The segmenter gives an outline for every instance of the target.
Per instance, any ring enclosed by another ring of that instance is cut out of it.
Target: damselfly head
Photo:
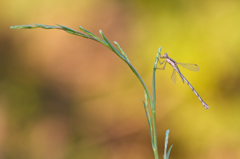
[[[161,57],[166,58],[168,58],[168,54],[166,53]]]

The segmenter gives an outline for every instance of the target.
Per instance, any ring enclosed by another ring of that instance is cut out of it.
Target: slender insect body
[[[169,57],[167,53],[165,53],[162,57],[160,54],[160,58],[165,59],[167,60],[162,62],[162,64],[159,60],[160,65],[163,64],[164,64],[163,68],[158,68],[164,70],[167,62],[168,63],[174,68],[174,71],[172,75],[172,79],[175,84],[176,79],[176,75],[175,71],[179,74],[183,81],[184,84],[184,80],[186,82],[191,89],[201,102],[206,109],[210,108],[209,107],[202,99],[200,96],[188,81],[182,74],[179,69],[177,65],[177,64],[181,65],[186,68],[194,71],[199,71],[199,67],[195,64],[189,64],[185,65],[187,64],[178,63],[172,59],[170,58]],[[187,67],[187,65],[191,66],[192,67]]]
[[[208,109],[209,107],[202,99],[200,96],[193,87],[184,76],[182,76],[184,80],[195,94],[202,103],[205,108]]]

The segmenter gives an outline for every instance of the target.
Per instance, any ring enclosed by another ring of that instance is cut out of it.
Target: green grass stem
[[[151,139],[152,147],[154,154],[155,159],[159,159],[157,142],[157,138],[156,117],[156,100],[155,79],[155,74],[158,62],[158,59],[161,51],[161,47],[159,48],[154,65],[153,69],[152,90],[152,98],[146,86],[146,85],[141,77],[137,71],[130,62],[127,56],[123,50],[118,43],[114,41],[114,42],[117,47],[117,48],[114,47],[106,37],[101,30],[99,32],[103,39],[100,38],[89,31],[80,26],[79,25],[79,29],[83,32],[80,32],[62,25],[56,24],[57,26],[44,25],[40,24],[31,24],[29,25],[20,25],[12,26],[9,28],[14,29],[32,29],[36,28],[51,29],[59,29],[67,32],[68,33],[79,36],[96,41],[104,45],[110,49],[126,63],[139,80],[142,85],[144,89],[144,95],[145,99],[143,102],[144,107],[149,127]],[[165,148],[164,155],[164,159],[168,159],[169,155],[170,155],[171,147],[170,148],[167,154],[166,152],[167,147],[166,147],[168,139],[168,133],[166,133]],[[151,114],[150,112],[149,110],[151,110]]]

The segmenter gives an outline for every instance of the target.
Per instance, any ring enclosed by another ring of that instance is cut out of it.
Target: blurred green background
[[[140,0],[93,0],[83,1],[67,0],[53,1],[44,0],[40,1],[22,0],[4,1],[0,2],[0,17],[1,21],[0,38],[0,158],[7,159],[77,159],[81,158],[112,159],[140,159],[153,158],[149,132],[142,101],[144,97],[142,86],[126,64],[121,61],[116,55],[104,46],[91,40],[68,34],[64,31],[39,29],[25,30],[10,30],[9,26],[36,23],[51,25],[58,24],[67,26],[77,30],[79,25],[98,35],[99,28],[110,41],[117,41],[128,56],[131,62],[138,71],[151,91],[152,70],[158,47],[162,47],[162,53],[167,53],[178,62],[189,63],[198,63],[201,72],[193,72],[180,68],[182,72],[208,105],[210,109],[206,110],[188,86],[177,77],[176,86],[171,80],[172,69],[168,64],[165,71],[157,71],[156,80],[158,141],[160,158],[163,152],[165,130],[170,129],[170,135],[169,144],[174,144],[170,158],[187,159],[211,159],[240,158],[240,65],[240,1],[234,0],[224,1],[214,0],[210,1],[182,0],[169,1],[155,0],[146,1]]]

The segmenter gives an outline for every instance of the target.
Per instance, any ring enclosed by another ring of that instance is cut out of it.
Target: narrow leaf
[[[37,27],[45,29],[61,29],[61,27],[53,26],[45,25],[39,24],[35,24]]]
[[[101,35],[107,44],[105,45],[114,52],[122,59],[126,61],[125,57],[115,48],[113,46],[105,36],[101,30],[99,30],[100,35]]]
[[[31,25],[14,25],[16,26],[11,26],[10,29],[30,29],[37,28],[37,26]]]
[[[57,24],[56,25],[60,26],[63,30],[71,34],[77,35],[80,36],[87,38],[92,38],[87,35],[79,32],[75,30],[68,27]]]
[[[106,42],[94,34],[80,26],[79,27],[80,31],[81,30],[88,35],[94,38],[99,42],[103,44],[106,44]]]
[[[117,46],[121,53],[126,59],[128,62],[129,60],[127,56],[123,50],[120,46],[115,40],[114,42]]]
[[[167,159],[167,148],[169,135],[169,130],[167,130],[165,136],[165,140],[164,153],[164,159]]]
[[[173,146],[174,145],[171,145],[168,151],[167,155],[167,159],[169,159],[170,153]]]
[[[148,107],[146,105],[144,101],[143,102],[144,107],[145,111],[145,112],[147,119],[150,131],[152,129],[151,126],[151,121],[149,117],[148,110],[147,112]],[[152,136],[152,135],[151,134],[151,136]]]
[[[148,102],[144,101],[146,102],[143,101],[143,105],[144,105],[145,112],[147,119],[150,132],[151,141],[152,145],[153,148],[154,146],[153,135],[152,128],[151,117],[149,113],[149,109]],[[146,98],[145,99],[146,101]]]

